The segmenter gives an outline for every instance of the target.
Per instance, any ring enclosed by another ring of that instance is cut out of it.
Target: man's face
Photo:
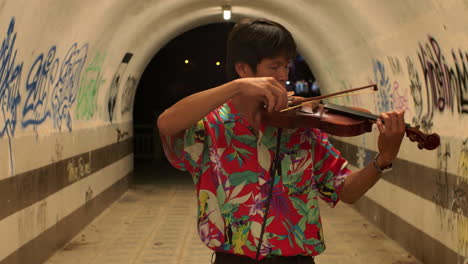
[[[256,73],[253,72],[248,65],[245,65],[247,68],[246,74],[241,75],[241,77],[273,77],[285,87],[286,87],[286,81],[288,80],[289,68],[291,61],[283,56],[280,56],[272,58],[265,58],[260,61],[256,68]]]

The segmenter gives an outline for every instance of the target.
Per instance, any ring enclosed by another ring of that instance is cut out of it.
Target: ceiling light
[[[231,18],[231,7],[228,5],[224,5],[223,8],[223,16],[224,20],[230,20]]]

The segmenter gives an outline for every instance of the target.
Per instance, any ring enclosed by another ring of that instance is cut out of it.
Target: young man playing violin
[[[377,121],[379,154],[374,162],[352,173],[347,167],[347,162],[330,143],[326,134],[314,128],[281,129],[262,123],[262,111],[276,111],[286,108],[288,104],[288,94],[285,87],[290,62],[296,54],[296,46],[291,35],[283,26],[269,20],[242,20],[233,29],[228,38],[227,64],[228,72],[233,80],[220,86],[194,94],[181,100],[161,114],[157,121],[167,158],[176,168],[190,172],[196,186],[198,198],[198,227],[200,239],[216,253],[215,263],[314,263],[314,257],[325,250],[317,196],[333,207],[340,200],[352,204],[375,184],[380,177],[381,169],[388,167],[396,157],[405,132],[404,113],[395,111],[381,114],[381,120]]]

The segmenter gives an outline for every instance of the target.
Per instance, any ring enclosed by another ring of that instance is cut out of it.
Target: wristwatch
[[[391,171],[392,169],[392,163],[382,168],[378,165],[377,160],[378,156],[379,158],[380,153],[378,152],[374,158],[373,162],[372,162],[374,167],[376,170],[378,174],[383,174]]]

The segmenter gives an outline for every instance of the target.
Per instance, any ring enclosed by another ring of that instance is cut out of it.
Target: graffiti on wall
[[[463,187],[467,188],[466,187],[468,182],[468,137],[463,142],[461,147],[458,164],[458,175],[455,186],[453,187],[452,196],[450,202],[450,208],[455,214],[457,224],[458,246],[458,252],[459,252],[466,256],[468,253],[468,220],[466,216],[468,216],[468,202],[467,193]],[[464,259],[459,259],[458,263],[463,263]]]
[[[130,135],[128,131],[123,131],[118,128],[116,128],[117,136],[117,142],[119,142],[127,137],[129,137],[129,135]]]
[[[121,82],[127,66],[133,55],[132,53],[126,53],[123,58],[121,63],[118,67],[115,74],[114,75],[109,91],[107,106],[108,106],[108,113],[109,121],[112,123],[114,116],[114,112],[116,104],[117,98],[118,93]]]
[[[386,71],[384,63],[379,60],[373,60],[374,79],[379,89],[377,93],[377,99],[376,110],[380,113],[389,111],[393,109],[393,95],[391,92],[391,82],[389,79],[388,73]]]
[[[466,185],[462,177],[456,177],[456,182],[451,181],[448,172],[449,161],[452,155],[451,147],[449,143],[440,146],[437,151],[437,168],[439,172],[435,180],[436,188],[432,200],[437,206],[437,211],[441,219],[442,227],[448,230],[453,230],[456,228],[457,232],[458,242],[457,246],[459,252],[468,252],[468,221],[466,217],[468,214],[468,202],[466,189]],[[460,170],[460,163],[464,163],[465,156],[460,154],[459,168]],[[462,153],[466,155],[466,144],[462,148]]]
[[[458,174],[463,182],[468,183],[468,138],[466,138],[463,142],[461,148],[458,165]]]
[[[37,126],[45,122],[48,118],[52,119],[54,127],[61,131],[64,125],[68,128],[68,132],[72,130],[72,126],[71,107],[75,101],[81,72],[86,59],[88,48],[87,43],[80,48],[76,42],[69,49],[61,63],[59,58],[56,56],[57,48],[52,46],[46,56],[42,53],[37,57],[30,70],[26,82],[26,90],[27,94],[24,106],[22,124],[25,128],[32,125],[37,129]]]
[[[402,68],[399,59],[396,57],[389,56],[388,58],[387,56],[388,62],[389,64],[393,74],[395,75],[400,74],[402,74]]]
[[[17,50],[15,49],[16,33],[14,30],[15,21],[13,17],[8,28],[6,36],[3,41],[0,51],[0,106],[1,111],[0,118],[2,119],[0,123],[0,137],[6,135],[13,136],[15,131],[17,120],[17,107],[21,100],[21,97],[19,92],[21,76],[23,66],[23,62],[17,64],[16,60]]]
[[[413,124],[421,126],[421,130],[430,131],[433,126],[434,112],[447,113],[456,113],[463,114],[468,113],[468,74],[467,70],[468,58],[468,52],[451,50],[452,63],[448,63],[450,58],[445,56],[439,44],[435,38],[429,36],[427,43],[419,44],[418,59],[422,72],[421,79],[412,60],[407,56],[406,61],[411,93],[414,105]],[[468,213],[468,201],[466,187],[468,180],[468,138],[462,142],[458,163],[458,174],[455,182],[451,182],[448,173],[448,161],[452,155],[449,144],[441,145],[438,150],[437,168],[439,172],[435,180],[436,190],[432,198],[433,202],[437,205],[439,215],[442,219],[442,223],[450,230],[456,229],[458,252],[464,253],[468,252],[468,221],[466,217]],[[465,263],[466,259],[462,257],[458,259],[458,263]],[[424,87],[420,81],[424,80]],[[454,218],[451,212],[455,214]]]
[[[80,79],[80,75],[87,57],[88,45],[86,44],[79,49],[77,43],[74,43],[69,49],[63,61],[62,65],[59,69],[58,80],[53,89],[51,95],[52,115],[54,123],[54,127],[59,129],[61,132],[63,123],[67,126],[68,130],[72,131],[72,123],[71,110],[72,106],[75,101]]]
[[[453,212],[455,212],[456,223],[458,239],[458,251],[466,253],[468,250],[468,221],[465,215],[466,215],[467,211],[468,205],[466,197],[466,192],[460,188],[456,188],[454,191],[454,197],[451,203],[451,208]]]
[[[377,85],[379,89],[376,98],[376,105],[378,113],[396,110],[400,111],[404,111],[408,114],[411,110],[409,107],[408,99],[409,95],[409,89],[401,87],[398,81],[392,81],[390,77],[390,73],[385,69],[391,68],[394,75],[395,74],[402,74],[401,67],[398,57],[388,57],[389,61],[391,61],[391,67],[386,67],[386,64],[382,61],[375,59],[373,61],[374,81]]]
[[[89,65],[84,70],[79,89],[77,99],[76,114],[76,118],[80,120],[88,120],[92,119],[94,115],[97,108],[97,95],[101,86],[103,85],[105,81],[102,77],[101,69],[105,59],[106,55],[98,52],[93,59]]]
[[[121,100],[121,104],[122,108],[121,113],[123,115],[126,113],[130,112],[130,111],[133,107],[133,103],[134,95],[136,91],[137,86],[136,88],[137,81],[133,76],[129,76],[125,84],[124,90],[122,94]]]
[[[404,111],[406,112],[410,112],[410,110],[408,104],[408,89],[404,88],[401,88],[398,82],[394,81],[392,86],[393,100],[394,110]]]
[[[53,121],[54,127],[61,130],[64,125],[71,131],[71,119],[70,110],[75,100],[81,72],[87,56],[88,47],[87,43],[79,48],[77,43],[73,43],[61,61],[57,54],[57,46],[52,46],[46,54],[42,53],[35,59],[26,78],[26,95],[24,98],[24,105],[21,117],[21,123],[23,127],[33,126],[36,128],[50,117]],[[8,28],[0,50],[0,100],[2,112],[0,115],[0,138],[6,134],[10,137],[14,135],[17,119],[17,109],[19,104],[22,100],[20,90],[23,63],[17,63],[16,60],[17,51],[14,46],[17,34],[15,31],[15,18],[13,17]]]
[[[435,180],[436,190],[432,198],[433,202],[437,205],[440,216],[444,219],[446,218],[446,212],[445,208],[449,208],[450,192],[450,185],[448,173],[448,160],[450,159],[451,155],[450,147],[449,143],[447,143],[438,147],[437,152],[437,169],[439,172]],[[449,225],[452,223],[449,217]]]
[[[77,158],[73,158],[69,160],[67,164],[68,178],[68,182],[71,183],[75,182],[91,174],[91,159],[89,156],[86,158],[81,157]]]
[[[13,174],[13,158],[11,141],[16,129],[17,119],[17,114],[18,106],[21,100],[20,91],[20,85],[23,63],[16,60],[17,51],[15,47],[15,43],[17,34],[15,31],[15,18],[12,18],[1,46],[0,51],[0,138],[7,136],[9,141],[10,163],[10,167]]]
[[[465,186],[468,182],[468,137],[463,142],[461,148],[458,164],[458,172],[457,183],[454,189],[453,194],[453,199],[451,202],[451,208],[456,214],[457,224],[458,246],[458,251],[463,253],[465,256],[468,255],[468,221],[466,216],[468,215],[468,200],[466,191],[459,186]],[[463,263],[461,259],[459,259],[459,263]]]
[[[427,113],[423,115],[423,94],[422,85],[419,76],[418,72],[413,62],[410,57],[407,57],[406,60],[409,79],[410,87],[410,93],[411,93],[414,105],[414,114],[412,122],[416,126],[420,126],[422,131],[431,131],[433,124],[433,115]]]
[[[38,125],[42,124],[51,114],[50,111],[50,94],[49,96],[50,88],[54,82],[56,77],[58,66],[58,58],[56,58],[56,48],[54,45],[49,51],[45,58],[43,54],[39,55],[33,64],[28,75],[26,89],[28,91],[23,110],[22,121],[23,128],[32,125],[36,131]]]
[[[48,52],[39,54],[32,64],[26,77],[24,89],[22,88],[23,62],[17,62],[18,50],[14,47],[18,36],[15,27],[15,16],[10,22],[0,48],[0,138],[7,136],[9,141],[10,163],[11,174],[14,174],[13,152],[11,143],[18,123],[24,128],[32,126],[37,135],[37,128],[47,120],[51,119],[54,127],[60,131],[65,127],[70,131],[72,130],[71,108],[75,101],[81,72],[87,56],[88,44],[79,47],[77,42],[70,46],[63,58],[59,58],[57,46],[51,46]],[[23,104],[21,108],[19,103]]]
[[[423,74],[425,89],[421,88],[418,76],[410,59],[407,60],[408,68],[411,84],[411,90],[416,111],[413,121],[424,129],[428,130],[433,126],[432,121],[435,112],[457,114],[468,114],[468,73],[467,69],[468,59],[468,52],[452,49],[450,55],[446,56],[435,37],[429,36],[427,42],[419,45],[418,58]],[[460,255],[457,263],[466,263],[467,259],[462,255],[467,255],[468,249],[468,221],[466,217],[468,213],[468,202],[466,188],[468,180],[468,153],[467,138],[462,144],[457,166],[458,172],[455,183],[451,183],[447,174],[447,160],[451,157],[450,146],[446,144],[445,149],[438,152],[438,168],[440,172],[436,180],[437,188],[433,200],[438,206],[438,210],[445,224],[451,229],[456,228],[457,232],[457,248]],[[455,218],[447,214],[447,212],[454,212]]]
[[[468,52],[452,49],[451,54],[447,57],[434,37],[429,36],[427,42],[423,44],[419,43],[419,48],[417,52],[418,59],[422,75],[419,74],[414,63],[410,57],[406,57],[407,71],[410,85],[409,89],[414,105],[413,123],[424,131],[430,132],[433,126],[434,112],[447,112],[464,114],[468,113]],[[390,69],[393,75],[398,75],[403,74],[402,67],[400,61],[397,57],[387,57],[388,61],[388,65],[379,60],[373,60],[374,79],[379,87],[379,91],[377,97],[377,111],[382,112],[388,111],[392,109],[403,110],[413,110],[408,107],[408,98],[406,89],[401,89],[400,82],[391,80],[387,68]]]
[[[443,112],[447,110],[453,113],[456,112],[464,114],[468,113],[468,52],[451,50],[453,65],[447,62],[446,57],[443,53],[437,40],[433,37],[429,35],[427,44],[419,44],[418,58],[421,66],[426,87],[426,103],[427,111],[432,117],[432,112],[436,110]]]

